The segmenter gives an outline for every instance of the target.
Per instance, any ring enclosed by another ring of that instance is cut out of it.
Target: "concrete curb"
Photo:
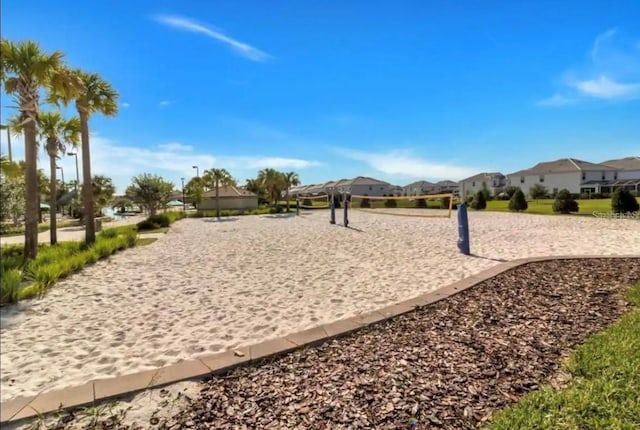
[[[313,346],[373,324],[378,323],[452,296],[491,278],[520,266],[537,262],[574,259],[620,259],[629,258],[640,259],[640,255],[612,255],[608,256],[587,255],[583,256],[560,256],[525,258],[502,263],[476,274],[439,289],[381,309],[319,326],[279,338],[267,340],[257,344],[215,354],[210,354],[157,369],[110,378],[91,381],[83,385],[45,392],[34,396],[13,398],[0,404],[0,424],[15,422],[61,410],[68,410],[134,394],[152,388],[156,388],[181,381],[203,379],[210,375],[223,373],[235,367],[267,358],[271,358],[304,347]]]

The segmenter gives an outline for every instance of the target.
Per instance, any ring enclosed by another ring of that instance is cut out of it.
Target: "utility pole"
[[[183,208],[183,212],[187,212],[186,211],[185,194],[184,177],[181,178],[182,184],[182,198]]]

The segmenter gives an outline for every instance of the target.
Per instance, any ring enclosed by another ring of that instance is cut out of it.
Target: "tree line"
[[[50,159],[50,183],[51,231],[52,243],[56,243],[56,216],[55,212],[57,191],[56,165],[55,161],[58,156],[65,153],[67,146],[74,147],[80,146],[82,154],[82,202],[84,207],[85,241],[89,246],[95,242],[94,203],[91,168],[89,119],[96,113],[114,117],[118,111],[117,101],[119,96],[110,83],[103,79],[99,74],[72,67],[64,61],[64,55],[61,51],[46,52],[35,42],[30,40],[14,42],[3,38],[0,43],[0,80],[7,95],[13,98],[17,114],[9,122],[8,127],[24,136],[25,152],[24,168],[25,236],[24,256],[27,260],[35,258],[38,251],[38,225],[40,209],[39,204],[37,153],[39,145],[38,138],[45,139],[45,147]],[[77,116],[65,119],[59,110],[70,105],[74,105]],[[42,102],[53,110],[41,111]]]

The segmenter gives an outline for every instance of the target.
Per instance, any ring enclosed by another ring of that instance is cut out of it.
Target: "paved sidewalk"
[[[71,227],[61,228],[57,230],[58,241],[79,241],[84,239],[85,235],[84,227],[79,226],[77,227]],[[103,229],[127,225],[135,224],[146,218],[142,216],[132,216],[121,220],[113,221],[107,223],[103,223],[102,227]],[[4,245],[13,244],[24,244],[24,236],[22,235],[16,236],[0,237],[0,244]],[[48,230],[38,234],[38,243],[49,243],[50,239],[50,231]]]

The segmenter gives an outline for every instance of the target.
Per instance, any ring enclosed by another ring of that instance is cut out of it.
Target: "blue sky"
[[[305,184],[360,175],[372,176],[402,185],[417,180],[460,179],[483,170],[512,172],[543,161],[570,156],[595,162],[617,157],[640,155],[640,1],[616,1],[374,1],[355,0],[205,1],[92,1],[79,8],[75,0],[13,0],[2,4],[2,36],[12,40],[35,39],[47,50],[61,49],[71,65],[102,74],[120,93],[120,114],[114,118],[92,118],[93,171],[111,176],[122,192],[134,174],[159,173],[179,186],[180,178],[195,175],[194,168],[225,167],[242,182],[264,166],[297,171]],[[73,161],[68,157],[61,161],[67,178],[74,178]],[[9,116],[11,100],[2,95],[2,122]],[[25,151],[17,141],[13,150],[18,158]],[[6,153],[6,137],[2,136],[2,152]]]

